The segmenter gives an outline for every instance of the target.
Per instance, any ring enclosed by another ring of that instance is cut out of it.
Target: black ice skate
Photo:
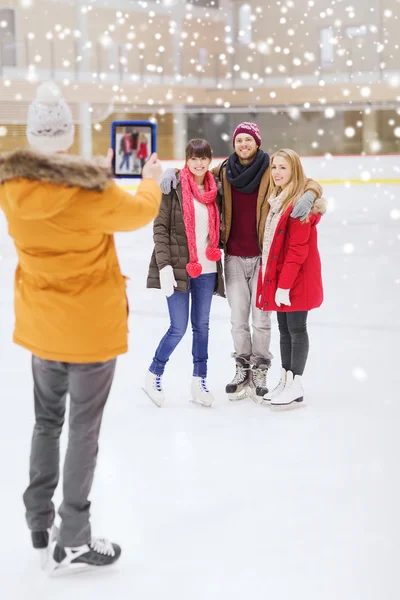
[[[249,388],[249,394],[252,399],[257,402],[262,402],[264,397],[269,391],[267,385],[267,380],[268,370],[270,367],[270,361],[262,363],[258,363],[252,366],[251,371],[251,382]]]
[[[228,396],[229,400],[233,401],[240,400],[244,399],[247,395],[247,388],[249,384],[249,380],[250,368],[249,362],[245,359],[237,356],[236,361],[236,370],[235,375],[233,379],[226,387],[226,392]]]
[[[48,567],[49,574],[58,574],[67,570],[74,571],[85,570],[109,566],[115,563],[119,558],[121,554],[121,549],[119,545],[110,542],[104,539],[97,538],[93,538],[92,542],[78,547],[63,547],[55,543],[53,554]]]

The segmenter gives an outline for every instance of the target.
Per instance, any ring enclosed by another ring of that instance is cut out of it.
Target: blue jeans
[[[189,318],[189,298],[192,297],[190,314],[193,333],[192,351],[193,359],[193,376],[207,377],[208,344],[209,334],[209,319],[212,299],[216,284],[217,273],[203,274],[196,278],[189,278],[189,288],[188,292],[175,291],[167,300],[170,318],[170,327],[160,342],[149,370],[154,374],[162,375],[168,360],[186,332]]]
[[[131,153],[125,153],[119,167],[119,170],[123,170],[121,169],[126,165],[128,171],[130,167],[130,161]]]

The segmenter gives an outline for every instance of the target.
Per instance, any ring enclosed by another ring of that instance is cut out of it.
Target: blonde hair
[[[299,155],[293,149],[281,149],[272,155],[271,160],[271,171],[269,191],[270,191],[269,196],[273,194],[277,196],[283,191],[281,187],[277,186],[274,181],[272,174],[272,167],[274,159],[279,156],[285,159],[289,164],[291,168],[291,179],[284,191],[288,192],[282,206],[283,213],[288,208],[290,204],[295,204],[299,198],[303,195],[306,190],[314,192],[317,198],[322,197],[322,187],[316,182],[307,178],[304,172]]]

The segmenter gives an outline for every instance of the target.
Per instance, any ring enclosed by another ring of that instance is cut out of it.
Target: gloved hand
[[[275,302],[278,307],[280,307],[282,303],[284,305],[291,306],[291,303],[289,297],[290,290],[288,289],[277,288],[277,290],[275,296]]]
[[[177,188],[177,176],[176,172],[174,168],[169,168],[165,170],[160,186],[162,193],[166,195],[170,193],[172,188],[175,189]]]
[[[160,282],[161,291],[168,297],[172,296],[174,292],[174,287],[177,287],[177,283],[174,277],[173,269],[171,265],[164,266],[159,272]]]
[[[299,198],[294,207],[292,211],[290,216],[294,218],[300,218],[301,222],[305,220],[309,214],[312,208],[312,206],[316,197],[315,193],[311,191],[307,191]]]

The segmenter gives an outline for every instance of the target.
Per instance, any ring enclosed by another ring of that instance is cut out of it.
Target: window
[[[349,27],[346,29],[346,33],[349,38],[360,37],[367,35],[367,27],[364,25],[360,26],[353,26]]]
[[[203,66],[203,67],[207,65],[208,61],[208,50],[205,48],[200,48],[199,51],[199,60],[198,58],[199,65]]]
[[[250,44],[252,41],[252,33],[251,6],[247,4],[242,4],[239,9],[239,18],[238,37],[238,41],[242,44]]]
[[[212,8],[219,8],[219,0],[186,0],[186,3],[201,7]]]
[[[15,13],[14,9],[4,8],[0,8],[0,67],[15,67],[17,63],[16,58],[16,47],[15,24]]]
[[[321,30],[320,37],[320,49],[321,67],[324,68],[332,66],[334,61],[334,46],[332,42],[332,38],[334,37],[333,27],[329,27]]]

